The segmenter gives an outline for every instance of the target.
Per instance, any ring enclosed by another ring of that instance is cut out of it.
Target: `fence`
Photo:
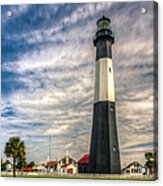
[[[82,174],[80,173],[73,175],[70,174],[62,175],[57,172],[51,172],[53,173],[45,172],[17,172],[16,175],[19,176],[30,176],[47,177],[56,177],[62,178],[69,177],[81,179],[112,179],[119,180],[124,179],[141,180],[153,179],[153,180],[157,178],[157,176],[151,175],[142,175],[140,176],[123,174],[119,175],[102,174]],[[5,176],[11,176],[14,174],[11,172],[4,171],[0,173],[2,174],[0,175]]]

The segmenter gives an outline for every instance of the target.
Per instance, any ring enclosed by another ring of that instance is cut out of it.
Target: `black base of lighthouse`
[[[99,173],[116,174],[120,174],[121,172],[120,159],[118,143],[116,123],[115,108],[115,103],[113,102],[105,101],[103,102],[98,102],[94,104],[93,129],[92,127],[92,131],[91,146],[90,152],[89,167],[89,173]]]

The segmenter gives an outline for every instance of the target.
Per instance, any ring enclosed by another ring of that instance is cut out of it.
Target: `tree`
[[[25,146],[23,141],[21,141],[19,137],[10,137],[8,142],[7,142],[5,146],[5,150],[4,152],[7,157],[9,157],[13,158],[13,177],[16,177],[16,163],[20,161],[21,160],[25,159],[25,154],[26,156],[25,150]]]
[[[35,166],[35,163],[32,161],[26,166],[32,168]]]
[[[157,170],[155,169],[157,169],[156,162],[156,153],[148,152],[146,154],[145,152],[145,157],[147,161],[146,162],[145,166],[149,169],[149,173],[151,176],[154,172],[155,174]]]
[[[2,158],[1,161],[1,171],[6,171],[7,170],[7,166],[12,164],[11,163],[9,160],[6,160],[6,162],[3,162]]]

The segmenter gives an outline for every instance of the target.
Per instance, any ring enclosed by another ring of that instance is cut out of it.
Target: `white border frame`
[[[139,185],[158,185],[162,186],[163,184],[163,157],[163,149],[161,145],[161,143],[163,140],[163,135],[160,134],[163,130],[163,114],[160,114],[159,115],[159,179],[156,181],[135,181],[113,180],[94,180],[66,179],[50,179],[34,178],[30,179],[24,178],[19,178],[15,179],[13,178],[5,178],[1,177],[0,180],[0,185],[4,186],[30,186],[36,186],[34,185],[44,186],[46,185],[50,186],[55,184],[64,186],[72,186],[78,184],[78,186],[84,185],[86,184],[90,186],[94,186],[96,183],[96,186],[106,185],[108,186],[108,185],[112,186],[114,183],[114,186],[119,185],[123,186],[127,186],[132,184],[132,186]],[[163,112],[163,100],[161,99],[161,95],[163,95],[163,85],[161,88],[161,84],[163,81],[163,52],[159,52],[163,49],[163,37],[160,33],[163,33],[163,1],[161,0],[156,0],[159,4],[159,23],[158,21],[159,28],[159,47],[158,45],[159,51],[158,57],[159,63],[159,70],[158,68],[159,76],[159,113]],[[100,2],[109,1],[107,0],[76,0],[27,0],[1,0],[1,5],[6,4],[44,4],[53,3],[74,2],[72,3],[79,2]],[[116,1],[127,1],[125,0],[112,0],[113,2]],[[1,41],[1,34],[0,36],[0,43]],[[143,0],[138,0],[141,1]],[[149,0],[144,0],[147,1]],[[1,58],[1,53],[0,56]]]

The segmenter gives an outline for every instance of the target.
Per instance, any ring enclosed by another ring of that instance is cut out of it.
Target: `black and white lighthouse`
[[[117,132],[116,119],[115,91],[114,88],[114,77],[112,59],[112,45],[114,42],[114,37],[111,28],[111,23],[110,19],[103,16],[102,18],[97,21],[97,31],[93,41],[96,48],[96,58],[95,87],[94,102],[93,123],[91,141],[90,153],[89,166],[89,173],[100,173],[117,174],[121,174],[120,157]]]

